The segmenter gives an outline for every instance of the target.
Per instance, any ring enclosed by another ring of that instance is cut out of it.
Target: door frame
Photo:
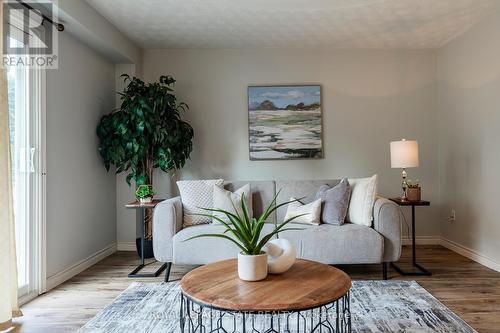
[[[33,249],[29,263],[30,279],[28,292],[19,298],[19,304],[22,305],[30,301],[46,291],[46,181],[46,74],[44,69],[29,69],[29,82],[30,96],[35,96],[39,98],[31,98],[29,102],[29,106],[32,117],[31,126],[31,130],[33,149],[35,147],[32,164],[35,170],[32,174],[32,202],[30,209],[32,210],[32,233]]]
[[[34,208],[36,229],[34,235],[36,240],[35,257],[36,257],[34,270],[35,274],[35,283],[38,295],[46,292],[46,211],[47,194],[46,189],[46,178],[47,174],[46,167],[46,69],[33,69],[37,79],[32,82],[35,85],[39,95],[36,105],[33,105],[35,112],[34,135],[36,139],[35,168],[34,180],[36,201]]]

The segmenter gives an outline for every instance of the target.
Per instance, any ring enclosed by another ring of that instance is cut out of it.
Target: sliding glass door
[[[37,294],[40,289],[39,283],[41,279],[40,272],[40,257],[41,253],[40,232],[41,213],[40,208],[41,197],[40,184],[41,171],[40,166],[40,139],[39,132],[41,115],[40,100],[40,74],[38,70],[17,66],[7,68],[10,136],[13,190],[14,213],[16,233],[16,246],[19,293],[20,298],[28,298]],[[11,38],[11,43],[20,43],[20,42]]]

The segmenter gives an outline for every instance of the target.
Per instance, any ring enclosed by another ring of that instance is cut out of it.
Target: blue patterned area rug
[[[469,333],[476,332],[455,314],[436,299],[415,281],[353,281],[353,287],[351,291],[351,315],[353,332],[363,333],[374,332],[398,332],[402,333],[427,332],[440,332]],[[110,304],[78,331],[80,333],[119,333],[123,332],[146,333],[167,333],[180,332],[179,325],[179,282],[160,283],[136,283],[132,284]]]

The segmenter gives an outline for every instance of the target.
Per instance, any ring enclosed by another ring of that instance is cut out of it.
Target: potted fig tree
[[[97,127],[97,135],[99,139],[98,149],[107,170],[114,166],[116,173],[127,172],[126,181],[130,187],[135,182],[138,199],[145,198],[151,198],[153,194],[153,170],[159,169],[167,173],[183,167],[192,150],[193,130],[190,124],[181,119],[181,113],[188,109],[187,103],[178,103],[173,89],[175,80],[172,76],[165,75],[160,77],[158,82],[146,83],[138,78],[124,74],[122,76],[127,84],[123,92],[119,93],[121,97],[121,104],[120,108],[102,117]],[[152,255],[152,216],[151,211],[147,210],[145,216],[145,253]]]

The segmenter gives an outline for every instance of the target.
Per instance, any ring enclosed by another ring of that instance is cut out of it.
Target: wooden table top
[[[155,208],[158,204],[165,200],[166,199],[154,199],[149,203],[141,203],[137,200],[136,200],[125,205],[126,208],[133,209],[134,209]]]
[[[418,201],[403,200],[400,198],[391,198],[388,200],[390,200],[401,206],[430,206],[430,203],[431,202],[422,200]]]
[[[232,311],[247,311],[251,312],[264,311],[300,311],[328,304],[344,296],[351,287],[351,279],[346,273],[331,266],[311,261],[299,259],[286,273],[274,275],[270,273],[265,280],[254,282],[248,282],[240,280],[237,273],[237,259],[230,259],[199,267],[186,274],[181,281],[181,290],[187,297],[201,304],[215,308]]]

